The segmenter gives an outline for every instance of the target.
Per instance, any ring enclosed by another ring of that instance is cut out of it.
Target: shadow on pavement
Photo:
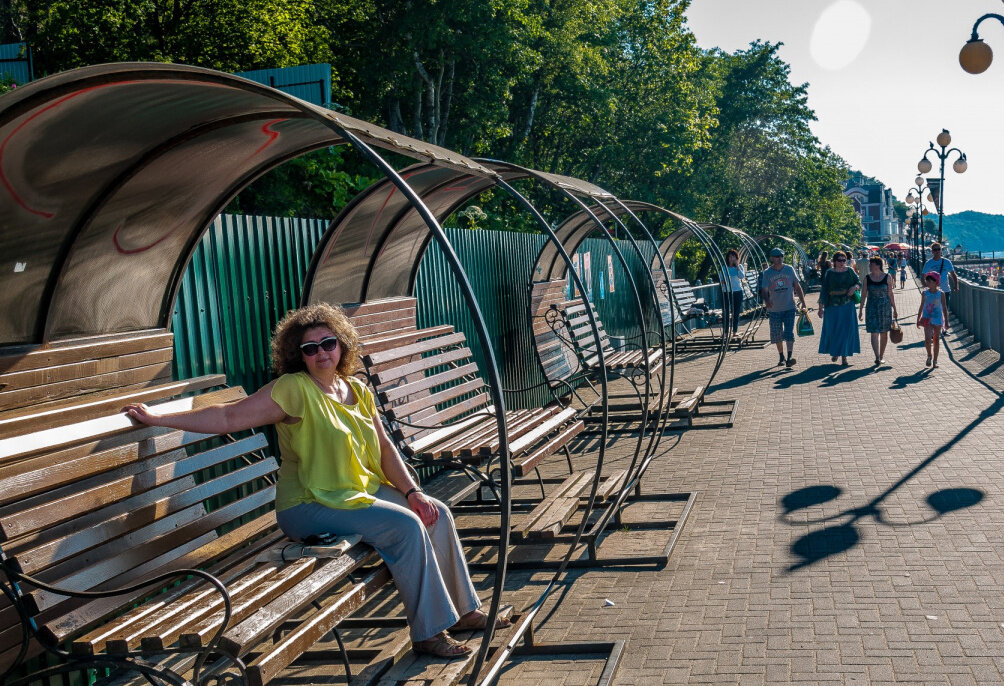
[[[807,367],[794,374],[788,374],[780,376],[775,380],[775,389],[786,389],[795,385],[809,383],[823,380],[834,372],[838,367],[830,363],[826,364]]]
[[[855,524],[858,520],[870,516],[879,523],[891,526],[910,526],[929,523],[946,514],[979,504],[985,496],[984,492],[974,488],[952,488],[942,489],[927,496],[926,503],[933,512],[933,516],[916,522],[893,523],[887,520],[880,506],[882,502],[947,452],[983,422],[1004,409],[1004,397],[999,397],[996,401],[981,412],[976,418],[930,455],[888,488],[865,505],[847,509],[840,513],[809,524],[849,517],[847,522],[826,527],[806,534],[791,544],[790,553],[797,560],[788,567],[788,572],[793,572],[850,549],[861,539]],[[824,503],[839,497],[841,489],[834,485],[817,485],[796,490],[783,497],[779,504],[783,510],[780,517],[793,524],[805,526],[806,522],[790,522],[787,515],[796,510]]]
[[[906,388],[908,385],[922,381],[930,375],[931,370],[929,367],[910,374],[898,376],[890,387],[890,389],[898,390]]]
[[[734,378],[728,381],[711,385],[708,390],[709,394],[715,391],[733,388],[738,388],[766,377],[780,375],[787,371],[782,367],[777,366],[755,371]]]
[[[867,367],[853,367],[845,368],[847,371],[831,375],[824,379],[819,386],[823,387],[833,387],[840,383],[851,382],[864,377],[874,372],[874,367],[869,366]]]

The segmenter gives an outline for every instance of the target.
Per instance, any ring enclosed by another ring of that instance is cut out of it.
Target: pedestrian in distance
[[[959,290],[957,274],[950,259],[943,257],[943,247],[939,242],[933,242],[930,247],[932,255],[931,259],[927,260],[922,268],[921,273],[926,275],[930,272],[937,272],[940,280],[940,290],[946,294],[946,303],[950,302],[951,294]]]
[[[743,265],[739,264],[739,253],[734,249],[729,249],[726,254],[726,272],[724,282],[731,296],[726,301],[726,336],[737,337],[741,310],[744,297],[743,284],[746,278],[746,271]]]
[[[870,260],[870,270],[865,280],[865,288],[862,293],[862,299],[858,315],[859,322],[865,316],[866,331],[870,334],[872,348],[875,355],[875,367],[885,363],[884,354],[888,341],[888,336],[893,322],[898,316],[893,290],[895,279],[895,272],[891,275],[883,272],[882,258],[875,257]]]
[[[917,317],[917,326],[924,328],[925,346],[927,353],[926,367],[937,368],[940,345],[941,332],[948,330],[948,306],[946,294],[940,289],[941,278],[939,272],[931,271],[924,275],[925,288],[922,292],[922,297]]]
[[[848,357],[860,352],[860,341],[854,316],[855,294],[862,288],[857,273],[848,267],[848,255],[840,250],[834,254],[833,266],[824,276],[819,298],[818,313],[823,323],[818,352],[830,355],[832,362],[836,362],[839,357],[843,366],[849,365]]]
[[[900,253],[898,262],[900,283],[900,288],[901,290],[905,289],[907,273],[906,274],[907,260],[904,254]]]
[[[798,296],[802,310],[806,310],[805,297],[792,266],[783,263],[783,250],[774,247],[769,253],[770,265],[760,274],[759,291],[768,312],[771,343],[776,345],[779,356],[778,364],[790,368],[796,363],[793,353],[796,306],[794,295]],[[785,344],[787,351],[785,356]]]
[[[816,264],[816,268],[820,282],[828,269],[830,269],[832,265],[828,257],[828,251],[823,251],[819,253]]]

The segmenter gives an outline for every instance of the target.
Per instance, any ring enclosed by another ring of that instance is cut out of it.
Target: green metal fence
[[[176,379],[212,373],[225,373],[229,383],[253,391],[269,380],[269,342],[271,331],[284,313],[298,304],[310,258],[328,224],[322,220],[254,217],[223,215],[216,219],[199,245],[185,274],[173,316]],[[522,388],[542,382],[527,321],[530,275],[537,254],[547,239],[537,234],[447,229],[447,234],[468,274],[496,347],[505,385],[509,388]],[[588,238],[578,252],[579,267],[608,334],[631,337],[639,332],[627,276],[606,240]],[[459,287],[437,245],[431,243],[418,271],[416,290],[420,326],[449,323],[467,334],[479,365],[483,365],[472,319],[461,296]],[[509,397],[513,407],[537,407],[551,399],[545,388]],[[641,277],[647,265],[623,242],[622,247],[632,272]],[[586,274],[586,254],[590,268]]]

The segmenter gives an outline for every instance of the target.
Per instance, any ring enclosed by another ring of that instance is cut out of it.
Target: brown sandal
[[[475,610],[472,617],[468,619],[461,618],[450,630],[455,632],[462,631],[484,631],[487,627],[487,622],[488,618],[487,614],[478,610]],[[498,630],[507,628],[512,626],[512,622],[506,617],[500,616],[496,618],[494,629]]]
[[[412,644],[413,651],[419,654],[424,654],[440,658],[451,659],[465,656],[472,651],[471,647],[452,638],[445,630],[430,638]]]

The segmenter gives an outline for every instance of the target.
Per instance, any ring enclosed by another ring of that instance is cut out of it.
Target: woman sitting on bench
[[[146,424],[202,433],[232,433],[271,423],[278,432],[281,462],[276,493],[276,519],[281,531],[297,541],[314,535],[358,536],[377,550],[389,568],[405,604],[415,651],[449,659],[467,654],[472,648],[453,639],[447,631],[486,629],[487,618],[472,583],[450,511],[443,503],[422,493],[384,429],[371,391],[353,375],[360,365],[357,332],[342,311],[325,303],[290,311],[277,326],[271,344],[273,367],[278,378],[239,402],[161,416],[140,403],[123,408],[130,416]],[[496,629],[510,625],[509,621],[499,618]]]

